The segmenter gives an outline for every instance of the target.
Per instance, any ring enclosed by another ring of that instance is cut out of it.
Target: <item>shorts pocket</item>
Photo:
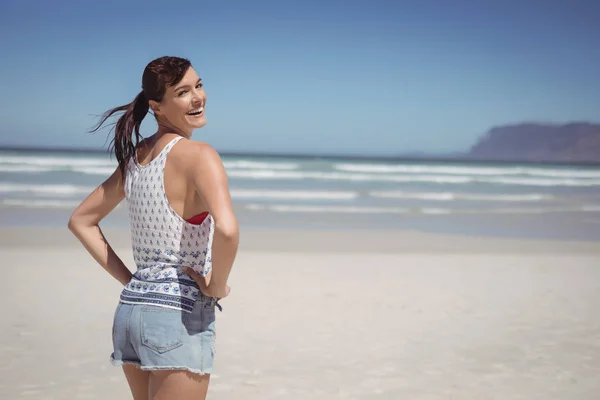
[[[183,321],[188,334],[193,335],[205,333],[215,332],[216,321],[215,320],[215,308],[214,301],[211,299],[202,297],[202,298],[197,299],[192,312],[184,315]]]
[[[141,330],[142,344],[147,347],[159,353],[163,353],[176,348],[183,344],[182,335],[182,316],[180,311],[168,309],[153,308],[143,308],[141,311]]]

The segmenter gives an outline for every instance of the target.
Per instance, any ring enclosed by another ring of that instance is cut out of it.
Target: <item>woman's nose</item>
[[[202,88],[198,89],[194,89],[193,92],[193,100],[196,101],[201,101],[204,97],[204,93]]]

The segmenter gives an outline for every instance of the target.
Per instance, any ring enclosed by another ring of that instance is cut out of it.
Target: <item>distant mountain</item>
[[[600,124],[583,123],[553,124],[527,123],[495,127],[491,129],[471,148],[466,157],[472,159],[496,161],[551,162],[600,163]]]

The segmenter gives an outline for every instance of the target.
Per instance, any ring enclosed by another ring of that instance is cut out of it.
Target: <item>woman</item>
[[[98,263],[123,285],[114,320],[112,364],[122,365],[134,399],[197,399],[206,397],[215,350],[215,306],[220,307],[216,300],[226,297],[230,291],[227,282],[238,247],[238,225],[232,207],[225,170],[217,152],[207,144],[190,140],[193,130],[206,124],[204,112],[206,96],[200,79],[188,60],[176,57],[163,57],[152,61],[145,68],[142,79],[142,90],[132,103],[106,111],[95,130],[114,114],[123,112],[116,124],[113,144],[118,166],[113,174],[89,195],[73,213],[69,222],[69,228]],[[100,221],[125,198],[128,204],[134,260],[137,268],[133,275],[106,241],[99,226]],[[142,140],[139,130],[142,121],[151,108],[159,128],[155,134]]]

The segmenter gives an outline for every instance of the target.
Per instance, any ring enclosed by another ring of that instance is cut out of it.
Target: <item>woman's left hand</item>
[[[215,288],[211,286],[209,277],[202,276],[191,268],[186,266],[182,268],[184,272],[194,280],[197,284],[202,294],[208,297],[213,297],[219,300],[228,296],[231,289],[227,284],[224,290],[215,290]],[[207,284],[207,277],[209,281]]]

